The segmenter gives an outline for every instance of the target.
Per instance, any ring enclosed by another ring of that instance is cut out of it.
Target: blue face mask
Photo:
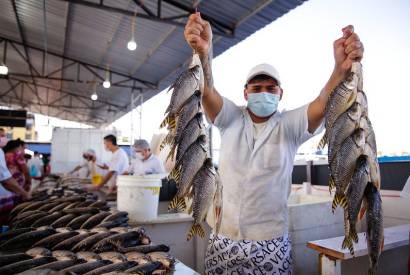
[[[267,117],[273,114],[277,109],[279,100],[280,100],[280,96],[279,95],[266,92],[260,92],[258,93],[248,93],[248,101],[247,106],[253,114],[254,114],[259,117]]]

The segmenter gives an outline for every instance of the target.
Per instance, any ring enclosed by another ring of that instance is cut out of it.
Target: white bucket
[[[133,176],[122,175],[117,177],[117,209],[121,211],[127,211],[130,219],[139,222],[149,221],[157,218],[160,188],[162,185],[161,179],[165,177],[165,174],[151,174],[153,175]]]

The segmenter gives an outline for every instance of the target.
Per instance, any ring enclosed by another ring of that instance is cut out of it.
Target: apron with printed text
[[[218,275],[222,274],[235,275],[263,275],[267,274],[284,275],[292,275],[291,239],[288,235],[270,240],[264,241],[254,241],[248,240],[234,241],[220,234],[212,245],[213,234],[211,234],[205,259],[205,275]]]

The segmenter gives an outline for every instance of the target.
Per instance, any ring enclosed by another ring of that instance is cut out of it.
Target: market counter
[[[129,223],[132,226],[143,226],[149,235],[155,243],[160,243],[168,245],[173,256],[189,267],[195,269],[197,265],[196,258],[196,242],[195,238],[190,241],[186,241],[186,235],[193,223],[193,219],[190,215],[183,213],[167,213],[165,214],[159,214],[157,218],[153,220],[141,223],[130,220]],[[180,273],[183,274],[199,274],[197,273]]]

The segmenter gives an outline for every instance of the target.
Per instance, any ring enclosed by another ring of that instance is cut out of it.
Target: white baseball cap
[[[272,65],[266,63],[262,63],[262,64],[257,65],[251,69],[249,73],[248,74],[246,82],[247,83],[253,78],[258,75],[267,75],[273,78],[277,81],[280,86],[281,84],[279,73]]]

